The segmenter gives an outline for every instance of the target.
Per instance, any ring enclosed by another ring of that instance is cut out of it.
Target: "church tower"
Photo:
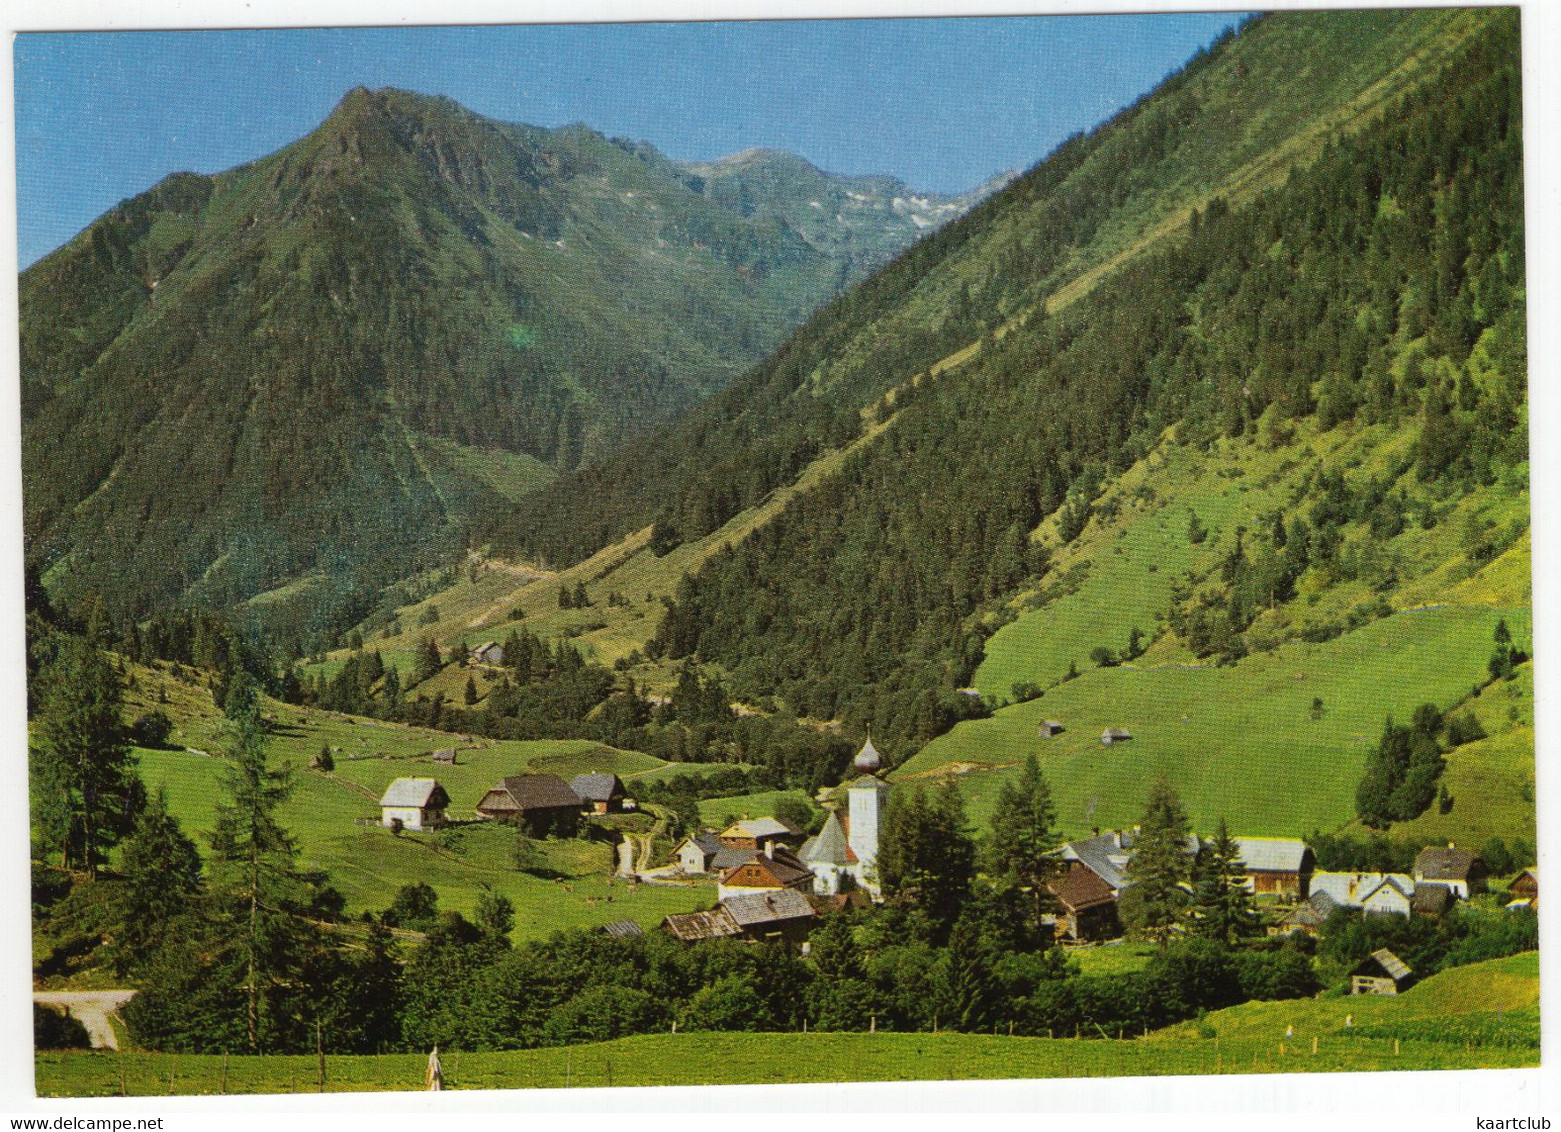
[[[878,851],[880,826],[890,787],[879,775],[882,765],[882,758],[874,747],[869,736],[853,763],[860,776],[848,787],[848,844],[864,871],[872,868]]]

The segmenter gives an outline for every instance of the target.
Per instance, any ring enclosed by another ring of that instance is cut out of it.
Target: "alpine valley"
[[[22,276],[23,447],[33,739],[34,940],[41,987],[131,986],[129,1067],[69,1052],[39,1057],[41,1091],[211,1090],[238,1050],[237,1087],[276,1091],[302,1067],[329,1088],[417,1088],[429,1047],[465,1050],[472,1087],[1520,1066],[1539,1059],[1521,36],[1516,8],[1280,12],[1242,21],[1121,113],[963,197],[935,198],[886,177],[836,177],[774,150],[681,165],[642,143],[489,122],[437,98],[355,89],[316,132],[271,157],[211,178],[180,174],[115,209]],[[68,754],[93,749],[88,718],[115,735],[113,769],[83,786]],[[184,868],[177,901],[147,879]],[[115,932],[162,915],[178,933]]]

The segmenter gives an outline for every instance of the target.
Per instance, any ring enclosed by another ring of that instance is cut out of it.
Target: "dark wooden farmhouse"
[[[779,939],[798,944],[807,939],[816,911],[806,895],[793,889],[785,888],[769,892],[732,896],[722,901],[722,905],[739,928],[743,938],[755,941]]]
[[[614,774],[592,772],[577,775],[570,781],[570,787],[581,799],[592,813],[603,814],[622,811],[626,793],[623,782]]]
[[[1409,986],[1414,981],[1411,968],[1385,947],[1374,952],[1351,971],[1351,994],[1395,995]]]
[[[559,776],[548,774],[528,774],[508,777],[486,793],[475,808],[480,818],[509,821],[522,825],[533,837],[555,832],[569,836],[577,829],[582,800]]]
[[[721,874],[718,890],[721,899],[749,893],[785,889],[812,890],[813,874],[801,860],[787,850],[772,843],[766,847],[766,852],[751,852],[746,860],[730,868]]]
[[[1093,870],[1079,861],[1074,861],[1062,878],[1048,885],[1060,909],[1059,932],[1076,941],[1094,940],[1111,938],[1120,933],[1115,890]]]
[[[1446,847],[1427,847],[1418,854],[1413,869],[1413,875],[1416,885],[1429,881],[1450,885],[1460,899],[1467,899],[1472,895],[1486,891],[1488,871],[1482,858],[1473,850],[1457,848],[1451,841]]]

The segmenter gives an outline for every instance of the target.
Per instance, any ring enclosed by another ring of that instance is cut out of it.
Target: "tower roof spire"
[[[881,768],[883,764],[882,757],[872,743],[870,729],[864,743],[854,761],[855,768],[860,772],[868,774],[876,774]]]

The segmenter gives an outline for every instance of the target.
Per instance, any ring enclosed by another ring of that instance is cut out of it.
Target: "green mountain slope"
[[[1161,528],[1187,540],[1188,510],[1206,489],[1167,481],[1163,501],[1117,489],[1117,478],[1163,443],[1210,455],[1222,436],[1284,449],[1305,433],[1331,448],[1345,435],[1375,429],[1334,467],[1302,446],[1275,463],[1245,530],[1222,528],[1211,555],[1168,553],[1163,577],[1147,543],[1139,551],[1146,588],[1121,600],[1101,589],[1077,603],[1089,615],[1056,624],[1057,652],[1024,678],[1045,681],[1098,648],[1121,652],[1135,623],[1152,635],[1156,611],[1194,656],[1232,662],[1292,637],[1335,635],[1348,620],[1385,614],[1399,592],[1441,602],[1456,559],[1482,566],[1523,536],[1527,510],[1520,121],[1514,20],[1489,12],[1484,28],[1381,120],[1324,147],[1313,162],[1245,206],[1212,201],[1181,236],[1134,258],[1051,317],[1030,317],[948,376],[900,387],[884,434],[748,539],[714,558],[681,588],[657,640],[669,656],[695,655],[725,666],[739,695],[775,694],[804,714],[869,722],[888,743],[912,750],[979,708],[954,692],[974,677],[1015,590],[1075,587],[1079,570],[1055,571],[1092,519],[1139,505],[1161,511]],[[1237,39],[1218,66],[1232,65],[1242,38],[1286,35],[1289,24],[1262,20]],[[1114,608],[1123,619],[1111,628],[1099,611]],[[1137,587],[1137,573],[1117,569],[1125,586]]]
[[[483,527],[499,547],[559,564],[577,561],[659,517],[668,540],[699,538],[793,479],[813,457],[859,434],[858,412],[918,372],[1044,307],[1055,310],[1085,293],[1105,275],[1185,229],[1190,210],[1217,194],[1238,203],[1281,181],[1297,162],[1314,158],[1329,136],[1366,125],[1439,70],[1488,19],[1477,12],[1425,10],[1278,14],[1263,18],[1200,56],[1133,107],[1089,133],[1071,139],[1031,170],[846,294],[826,305],[755,371],[698,409],[679,428],[630,449],[617,461],[568,478],[524,510]]]
[[[782,154],[698,174],[639,144],[611,141],[583,127],[546,130],[487,121],[444,99],[356,89],[315,132],[271,157],[211,178],[182,173],[117,208],[21,277],[25,500],[30,559],[67,604],[96,589],[126,615],[178,598],[228,604],[316,568],[383,583],[459,545],[467,524],[559,472],[603,459],[628,438],[677,415],[763,356],[799,318],[965,203],[936,197],[906,212],[904,185],[830,176]]]

